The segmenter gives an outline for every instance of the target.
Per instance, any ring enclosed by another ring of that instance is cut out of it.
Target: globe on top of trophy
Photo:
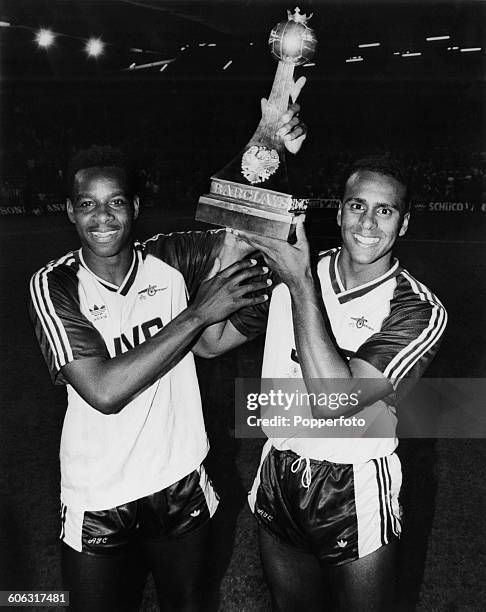
[[[311,61],[318,43],[314,31],[306,24],[311,17],[301,13],[298,7],[293,12],[287,11],[287,20],[280,22],[271,30],[268,42],[272,55],[278,62],[276,73],[265,110],[254,134],[240,153],[226,166],[211,177],[210,193],[200,197],[196,214],[198,220],[235,229],[248,230],[264,235],[292,241],[295,234],[296,215],[305,214],[306,204],[305,199],[293,197],[288,178],[284,142],[277,134],[278,120],[288,107],[293,81],[295,67]]]
[[[287,11],[288,19],[277,24],[271,31],[268,43],[270,47],[272,55],[276,60],[291,63],[295,65],[301,65],[308,62],[313,58],[317,44],[317,40],[314,31],[307,26],[307,22],[313,17],[312,12],[309,16],[300,13],[299,7],[296,7],[293,15],[290,10]]]

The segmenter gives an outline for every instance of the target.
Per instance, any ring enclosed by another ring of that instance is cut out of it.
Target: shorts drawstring
[[[302,474],[301,481],[303,488],[309,488],[311,483],[312,471],[311,473],[310,458],[306,457],[299,456],[291,465],[291,472],[295,473],[299,470],[301,466],[301,462],[304,461],[305,463],[305,467]]]

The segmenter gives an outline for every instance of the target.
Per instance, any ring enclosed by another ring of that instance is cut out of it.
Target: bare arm
[[[229,319],[206,327],[199,339],[192,349],[195,354],[201,357],[208,358],[213,358],[226,352],[248,341],[248,337],[239,332]],[[222,249],[208,277],[209,278],[217,274],[220,269],[225,269],[231,265],[252,253],[255,249],[246,242],[240,239],[229,229],[226,233]],[[268,272],[268,268],[262,268],[263,273]]]
[[[296,347],[306,387],[309,393],[321,393],[342,392],[347,394],[358,393],[359,400],[356,406],[345,406],[332,411],[324,406],[314,406],[312,412],[315,417],[329,417],[350,416],[357,413],[367,406],[389,395],[393,390],[391,383],[374,366],[360,359],[352,359],[348,362],[344,361],[336,349],[328,333],[319,307],[317,293],[312,278],[307,277],[289,285],[292,304],[292,314]],[[339,379],[339,383],[328,383],[333,379]]]
[[[393,390],[392,385],[374,366],[360,359],[353,359],[348,363],[341,357],[328,334],[319,304],[319,299],[311,272],[308,245],[302,222],[297,224],[297,241],[293,246],[284,241],[260,237],[254,234],[242,233],[253,246],[262,252],[267,263],[287,285],[291,294],[294,332],[297,351],[307,391],[314,394],[341,392],[350,394],[359,390],[359,400],[356,406],[344,406],[332,411],[325,406],[312,406],[312,412],[315,417],[336,417],[354,414],[376,401],[389,395]],[[339,390],[334,381],[339,380]]]
[[[263,282],[254,280],[246,285],[240,283],[257,278],[262,272],[261,268],[255,265],[255,260],[244,260],[231,266],[213,278],[202,283],[193,303],[150,339],[125,353],[112,358],[95,357],[76,360],[65,365],[62,369],[64,377],[88,403],[96,409],[106,414],[117,413],[138,393],[166,373],[182,359],[205,327],[227,318],[231,313],[240,308],[264,301],[265,297],[246,297],[247,292],[262,289]]]

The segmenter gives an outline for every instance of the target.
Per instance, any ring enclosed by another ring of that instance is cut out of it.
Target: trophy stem
[[[278,143],[275,135],[277,122],[282,114],[287,110],[289,101],[290,92],[293,84],[294,64],[290,62],[279,61],[269,97],[268,100],[268,110],[262,118],[260,122],[250,143],[272,142],[276,148],[281,148],[281,143]]]
[[[288,109],[289,95],[292,87],[295,64],[290,62],[279,61],[276,72],[270,95],[269,96],[269,103],[276,108],[275,113],[277,118]]]

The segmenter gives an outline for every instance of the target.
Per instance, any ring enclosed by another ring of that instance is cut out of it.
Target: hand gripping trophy
[[[303,15],[297,7],[293,14],[288,10],[288,19],[277,24],[271,31],[268,43],[273,57],[279,61],[266,110],[254,134],[241,153],[220,171],[211,177],[210,193],[200,197],[196,214],[197,220],[228,227],[255,232],[259,234],[291,241],[295,233],[295,216],[305,213],[306,201],[292,196],[287,174],[284,142],[277,135],[277,122],[288,106],[295,67],[311,60],[316,48],[317,42],[314,32],[306,25],[311,16]]]

